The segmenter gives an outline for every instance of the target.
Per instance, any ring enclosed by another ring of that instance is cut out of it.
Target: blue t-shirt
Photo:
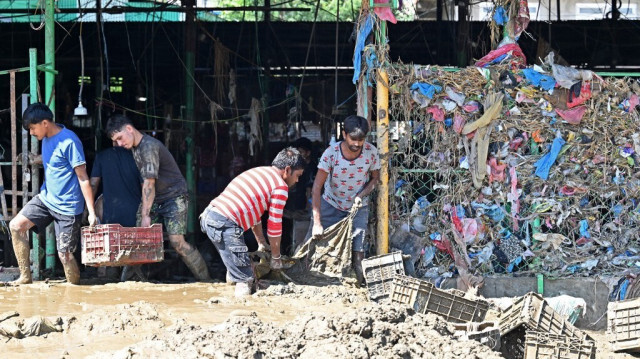
[[[104,224],[119,224],[126,227],[136,227],[136,215],[141,199],[141,186],[142,180],[131,151],[125,149],[121,147],[112,147],[97,154],[92,168],[91,177],[97,177],[101,178],[103,198],[103,216],[102,220]]]
[[[45,180],[41,188],[40,199],[48,208],[60,214],[67,215],[78,215],[82,213],[84,208],[84,198],[82,194],[79,182],[76,174],[74,168],[86,163],[82,145],[79,139],[75,133],[61,125],[57,125],[62,129],[59,133],[51,137],[45,137],[42,141],[42,156],[45,175]]]

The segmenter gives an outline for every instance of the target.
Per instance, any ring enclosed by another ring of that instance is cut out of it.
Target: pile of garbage
[[[471,67],[455,72],[436,67],[405,66],[391,75],[391,116],[396,119],[397,141],[393,142],[391,169],[394,188],[391,211],[397,229],[391,243],[413,256],[420,275],[438,276],[448,271],[457,251],[466,251],[470,266],[482,273],[495,273],[521,271],[549,272],[561,275],[613,271],[640,265],[636,235],[639,221],[640,179],[636,169],[640,154],[640,122],[636,108],[639,102],[640,84],[634,79],[600,78],[595,73],[555,64],[551,53],[541,66],[518,68],[503,64],[484,67]],[[439,260],[439,270],[430,269]]]
[[[640,174],[637,170],[640,157],[640,117],[636,109],[640,101],[640,85],[636,79],[597,76],[594,72],[561,65],[552,52],[537,64],[529,67],[516,41],[527,25],[526,1],[498,1],[491,24],[492,30],[505,27],[505,36],[495,49],[471,66],[461,69],[401,64],[389,67],[391,158],[391,212],[394,232],[391,237],[391,245],[412,256],[417,276],[435,279],[452,276],[461,270],[476,274],[527,272],[556,276],[606,274],[640,266],[640,249],[636,235],[640,221]]]

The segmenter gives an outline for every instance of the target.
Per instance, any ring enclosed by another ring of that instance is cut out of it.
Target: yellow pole
[[[376,101],[377,99],[377,146],[380,158],[381,165],[380,172],[380,181],[378,186],[377,205],[377,221],[376,246],[378,255],[388,253],[389,249],[389,176],[388,172],[389,162],[389,128],[388,105],[388,75],[385,69],[381,68],[378,71]]]

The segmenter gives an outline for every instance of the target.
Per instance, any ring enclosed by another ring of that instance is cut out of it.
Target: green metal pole
[[[187,122],[187,133],[186,142],[187,146],[186,159],[186,178],[189,196],[187,231],[187,235],[192,239],[194,231],[195,214],[196,194],[195,187],[196,187],[194,155],[195,150],[194,95],[195,52],[195,27],[193,7],[193,1],[189,1],[186,16],[185,51],[186,79],[185,77],[185,95],[186,109],[185,118]]]
[[[37,94],[38,90],[37,79],[37,49],[33,48],[29,48],[30,81],[30,102],[33,103],[37,102]],[[40,280],[40,247],[38,235],[36,233],[32,233],[32,240],[33,246],[31,256],[33,264],[33,280]],[[32,172],[32,191],[35,193],[38,189],[38,170]],[[31,139],[31,152],[37,153],[38,149],[38,142],[37,138],[32,136]]]
[[[54,20],[55,12],[55,0],[46,0],[45,21],[45,66],[51,69],[55,69],[55,24]],[[45,103],[49,106],[55,117],[55,94],[54,90],[55,82],[55,75],[50,72],[45,72]]]
[[[55,70],[55,0],[46,0],[45,19],[45,66],[50,69]],[[55,263],[56,247],[55,232],[52,224],[46,227],[45,269],[55,271]],[[45,74],[45,102],[50,108],[54,116],[54,122],[56,117],[55,86],[55,74],[48,71]]]

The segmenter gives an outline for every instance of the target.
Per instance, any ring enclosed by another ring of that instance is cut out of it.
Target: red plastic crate
[[[91,266],[120,266],[159,262],[164,259],[162,224],[154,224],[150,227],[124,227],[118,224],[105,224],[92,227],[82,227],[81,240],[82,248],[81,259],[83,264]]]

